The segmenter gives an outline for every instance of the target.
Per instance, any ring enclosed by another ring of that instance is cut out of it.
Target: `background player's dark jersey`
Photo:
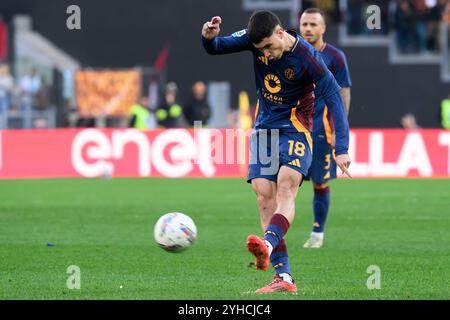
[[[314,90],[321,93],[325,100],[333,98],[339,92],[340,88],[333,76],[326,66],[319,53],[308,43],[293,31],[288,31],[296,40],[290,52],[284,52],[282,58],[278,60],[268,60],[260,50],[256,49],[250,41],[246,29],[225,37],[217,37],[212,40],[208,40],[202,37],[203,44],[207,52],[211,54],[222,54],[238,52],[247,50],[253,52],[256,88],[258,101],[257,106],[257,114],[254,128],[259,129],[279,129],[283,131],[300,132],[308,133],[312,131],[312,117],[314,106]],[[336,154],[340,145],[340,153],[347,153],[348,145],[348,125],[343,106],[330,111],[338,118],[336,125]],[[338,101],[333,105],[339,105]]]
[[[345,55],[342,51],[327,43],[322,51],[320,51],[321,56],[328,68],[335,78],[337,82],[342,88],[351,87],[352,84],[347,62]],[[316,100],[314,110],[313,135],[313,139],[318,142],[325,142],[331,143],[331,135],[334,128],[333,121],[323,98],[319,91],[316,95]]]

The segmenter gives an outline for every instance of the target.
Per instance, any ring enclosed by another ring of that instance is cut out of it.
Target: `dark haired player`
[[[276,274],[270,284],[256,291],[257,293],[280,292],[296,292],[297,288],[291,276],[289,261],[284,237],[294,218],[296,195],[303,178],[308,172],[312,159],[312,140],[311,136],[314,104],[314,90],[321,93],[334,120],[336,139],[336,164],[346,173],[351,162],[348,153],[349,133],[347,120],[339,86],[317,51],[296,33],[284,30],[277,16],[269,11],[256,11],[249,19],[248,27],[229,36],[219,37],[221,18],[217,16],[204,24],[202,30],[202,40],[205,50],[210,54],[224,54],[245,51],[250,51],[253,57],[258,103],[258,108],[253,132],[250,141],[250,160],[248,180],[256,194],[261,224],[264,234],[263,238],[251,234],[247,239],[248,250],[254,255],[256,268],[264,271],[268,269],[269,257]],[[271,160],[267,162],[263,155],[268,155]]]

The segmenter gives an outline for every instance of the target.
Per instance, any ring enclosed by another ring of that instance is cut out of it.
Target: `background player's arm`
[[[335,72],[334,76],[337,82],[341,88],[341,94],[344,104],[347,116],[348,116],[350,108],[350,104],[351,96],[350,87],[352,86],[352,82],[347,61],[346,57],[344,53],[340,51],[336,61]]]
[[[343,100],[346,113],[347,117],[348,117],[350,109],[351,94],[351,90],[350,88],[352,84],[351,78],[346,57],[344,53],[340,52],[341,53],[337,57],[335,68],[334,76],[339,86],[342,88],[340,92],[341,96]],[[335,132],[333,131],[331,144],[334,149],[336,140],[335,137]]]
[[[341,96],[343,100],[346,113],[347,117],[348,117],[349,112],[350,108],[350,102],[351,98],[350,87],[343,87],[340,91]],[[335,143],[336,139],[335,138],[335,134],[334,129],[332,135],[331,140],[331,144],[334,149],[335,147]]]
[[[202,30],[202,42],[205,49],[207,53],[215,55],[218,54],[225,54],[238,52],[252,49],[252,45],[247,35],[246,30],[244,30],[235,33],[231,36],[222,37],[218,37],[220,30],[221,18],[217,16],[204,24]]]
[[[330,71],[326,70],[326,73],[320,78],[316,84],[319,91],[321,91],[324,97],[325,102],[332,116],[334,124],[334,145],[336,158],[335,159],[336,163],[340,169],[350,177],[351,177],[347,170],[351,162],[348,152],[349,142],[349,128],[347,116],[345,111],[344,102],[340,93],[339,86]]]
[[[316,51],[313,56],[309,51],[305,53],[303,63],[304,67],[312,77],[314,82],[316,85],[316,90],[321,93],[324,98],[325,102],[328,107],[333,119],[335,129],[336,141],[335,151],[337,164],[341,169],[341,170],[349,175],[347,171],[351,161],[348,155],[349,139],[349,128],[343,100],[340,94],[341,87],[337,83],[333,75],[328,69],[320,56]]]
[[[316,90],[321,93],[332,116],[334,124],[336,137],[336,147],[335,151],[336,155],[348,153],[349,135],[349,128],[343,100],[340,94],[341,87],[338,84],[332,73],[328,69],[318,53],[314,56],[308,52],[305,56],[304,62],[304,66],[312,77],[316,86]]]
[[[348,154],[349,136],[349,128],[343,100],[340,93],[340,89],[334,78],[327,70],[326,73],[316,84],[319,91],[321,90],[326,104],[332,116],[334,125],[336,139],[335,146],[335,155]]]
[[[341,89],[340,93],[343,100],[345,109],[347,116],[348,116],[350,108],[351,95],[351,91],[350,87],[345,87]]]

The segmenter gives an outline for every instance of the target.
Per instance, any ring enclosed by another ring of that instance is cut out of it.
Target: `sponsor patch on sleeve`
[[[238,31],[232,34],[233,37],[240,37],[246,34],[247,30],[245,29]]]

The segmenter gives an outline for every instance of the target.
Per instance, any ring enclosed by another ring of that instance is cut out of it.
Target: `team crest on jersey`
[[[246,34],[247,30],[245,29],[238,31],[232,34],[233,37],[240,37]]]
[[[295,73],[293,69],[291,68],[287,68],[286,70],[285,68],[284,74],[285,78],[289,80],[293,80],[295,75]]]

